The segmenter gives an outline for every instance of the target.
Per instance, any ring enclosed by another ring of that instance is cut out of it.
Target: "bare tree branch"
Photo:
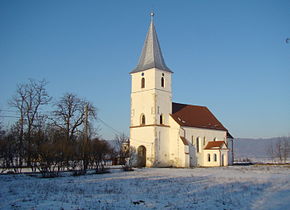
[[[38,117],[39,119],[41,115],[39,112],[41,106],[46,105],[51,101],[51,97],[48,94],[46,90],[47,81],[45,80],[35,81],[37,80],[30,79],[28,83],[19,84],[17,87],[16,93],[9,102],[10,105],[15,108],[19,115],[18,126],[19,124],[19,146],[21,149],[24,148],[23,140],[27,140],[27,146],[26,150],[28,157],[27,161],[30,165],[31,141],[31,137],[33,130],[38,126],[35,126],[35,122]],[[23,151],[20,151],[20,160],[23,156]]]
[[[81,132],[82,132],[80,128],[84,123],[85,111],[86,104],[89,108],[88,107],[89,118],[96,118],[96,109],[93,105],[86,101],[81,99],[74,94],[70,93],[67,93],[55,104],[56,108],[56,110],[52,112],[55,117],[53,124],[65,132],[67,141],[68,140],[74,140],[75,138],[76,133]]]

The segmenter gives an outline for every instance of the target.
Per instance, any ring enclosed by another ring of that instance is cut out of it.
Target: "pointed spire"
[[[150,13],[151,19],[151,20],[149,28],[144,44],[139,62],[137,66],[131,73],[134,73],[142,71],[153,68],[157,68],[164,71],[171,72],[172,74],[172,72],[166,65],[163,58],[157,35],[154,24],[154,13],[152,12]]]

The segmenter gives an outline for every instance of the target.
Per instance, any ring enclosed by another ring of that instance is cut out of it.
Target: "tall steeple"
[[[141,58],[140,56],[139,62],[136,68],[131,72],[129,73],[134,73],[142,71],[153,68],[155,68],[172,73],[172,72],[166,65],[164,61],[158,39],[154,24],[154,14],[155,13],[151,12],[151,20],[149,28],[144,44],[142,51]]]

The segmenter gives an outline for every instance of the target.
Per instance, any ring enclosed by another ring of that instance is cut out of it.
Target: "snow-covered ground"
[[[290,166],[230,166],[232,167],[212,168],[177,169],[173,168],[151,168],[137,169],[133,172],[123,172],[117,169],[111,169],[112,173],[106,174],[98,174],[75,177],[71,176],[47,179],[33,177],[26,175],[0,175],[0,209],[145,209],[149,208],[160,209],[265,209],[290,209]]]

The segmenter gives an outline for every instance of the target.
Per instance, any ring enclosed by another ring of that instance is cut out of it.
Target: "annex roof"
[[[177,103],[172,103],[172,115],[171,115],[176,122],[181,126],[183,126],[201,128],[219,130],[227,131],[227,130],[217,119],[210,111],[207,107],[203,106],[189,105]]]
[[[171,72],[172,74],[172,71],[166,66],[161,50],[157,35],[155,28],[153,19],[154,13],[151,13],[151,20],[149,28],[144,44],[139,62],[136,68],[132,71],[129,73],[134,73],[142,71],[153,68],[157,68],[164,71]]]
[[[226,145],[224,141],[210,141],[204,149],[222,149],[222,146],[225,145]]]

